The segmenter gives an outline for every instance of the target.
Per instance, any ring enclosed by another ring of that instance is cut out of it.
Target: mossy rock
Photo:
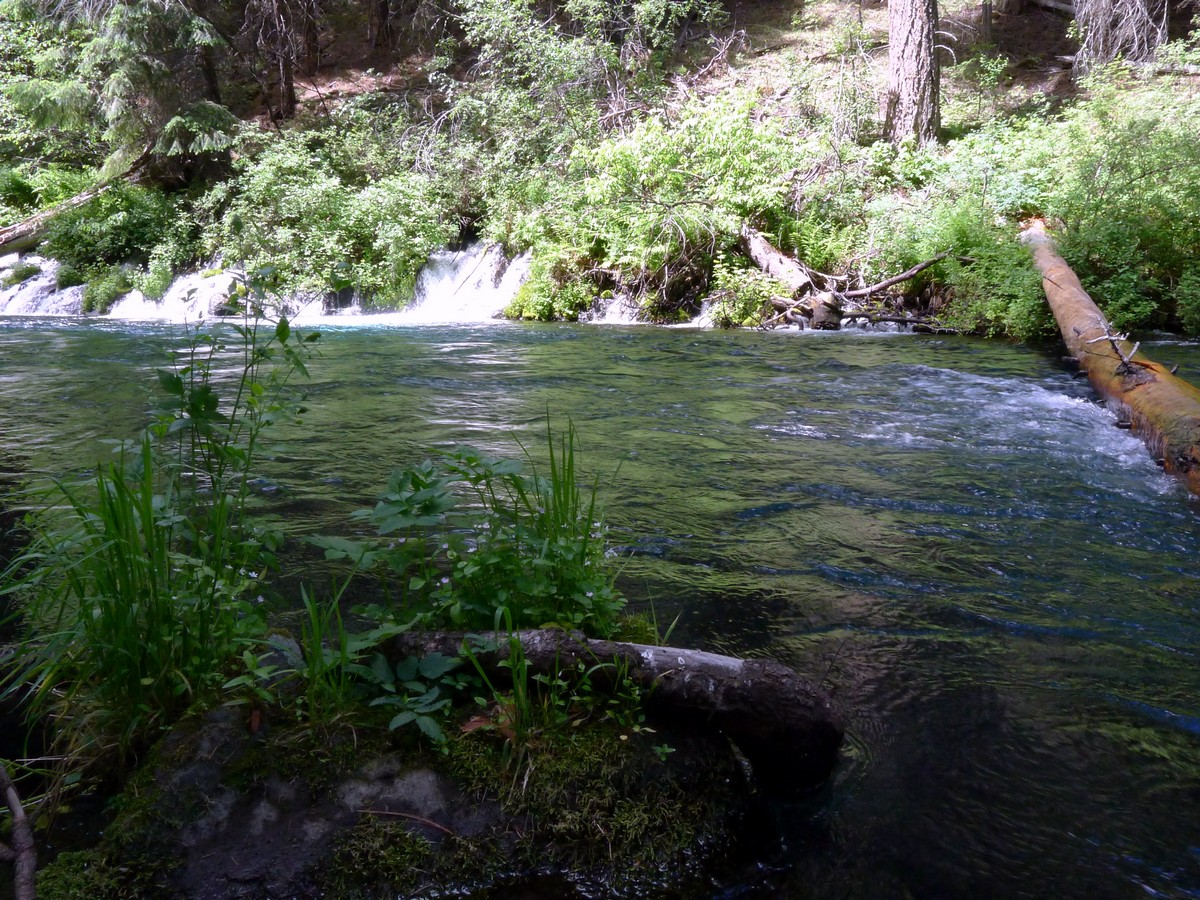
[[[495,730],[453,735],[441,753],[418,741],[415,728],[391,732],[373,723],[320,727],[269,724],[253,732],[243,711],[227,708],[187,718],[162,740],[111,807],[115,813],[99,846],[85,853],[64,853],[39,875],[42,898],[88,897],[97,900],[131,897],[223,898],[242,897],[402,897],[438,891],[479,891],[539,872],[636,896],[640,879],[678,876],[705,863],[697,849],[722,843],[715,838],[736,832],[749,794],[745,773],[726,742],[718,737],[617,727],[612,721],[537,736],[518,754]]]

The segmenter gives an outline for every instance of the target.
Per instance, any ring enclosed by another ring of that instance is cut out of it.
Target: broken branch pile
[[[764,329],[786,324],[829,330],[839,329],[842,318],[850,318],[901,323],[927,330],[945,331],[931,320],[859,308],[852,301],[866,300],[916,276],[951,255],[948,250],[901,273],[872,285],[850,290],[840,289],[837,284],[844,277],[824,275],[787,256],[773,246],[765,236],[748,225],[744,225],[739,236],[739,244],[742,250],[764,273],[787,286],[790,292],[788,297],[771,297],[771,303],[777,314],[763,322]]]

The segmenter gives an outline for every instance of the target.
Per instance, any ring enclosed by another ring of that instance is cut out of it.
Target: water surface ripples
[[[586,467],[613,483],[608,509],[626,593],[666,622],[680,616],[676,639],[719,651],[777,658],[825,682],[850,713],[845,761],[820,795],[779,807],[780,844],[711,895],[789,897],[1200,897],[1200,541],[1196,503],[1053,357],[1018,347],[966,339],[886,335],[794,335],[554,326],[332,329],[313,371],[304,423],[272,437],[263,501],[287,517],[289,531],[351,531],[350,511],[369,502],[392,468],[459,441],[514,454],[518,439],[538,452],[543,417],[572,418],[583,437]],[[77,471],[108,451],[101,438],[132,436],[151,402],[151,377],[182,339],[175,329],[0,322],[0,469],[59,474]],[[1200,347],[1170,343],[1162,353],[1199,372]]]

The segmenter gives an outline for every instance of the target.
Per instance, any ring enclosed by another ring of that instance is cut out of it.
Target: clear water
[[[1200,897],[1200,539],[1197,505],[1049,354],[980,340],[902,335],[717,333],[629,328],[492,326],[328,330],[313,371],[305,423],[277,434],[259,488],[292,531],[352,531],[347,513],[369,501],[393,467],[460,440],[509,454],[539,441],[547,408],[559,423],[571,416],[583,437],[585,467],[613,481],[608,514],[624,559],[620,584],[636,604],[653,604],[660,621],[680,620],[672,640],[728,653],[772,656],[826,683],[849,713],[849,739],[836,777],[819,796],[776,807],[778,834],[752,867],[710,887],[712,896],[889,898],[1070,897]],[[100,439],[134,435],[152,397],[152,373],[181,341],[177,328],[0,319],[0,469],[23,472],[74,472],[107,451]],[[1150,353],[1200,378],[1200,347],[1161,344]]]

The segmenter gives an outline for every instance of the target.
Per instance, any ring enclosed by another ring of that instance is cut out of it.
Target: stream
[[[322,324],[322,355],[312,363],[304,421],[273,432],[256,489],[290,534],[354,532],[350,512],[370,503],[392,469],[459,442],[510,455],[541,448],[547,411],[559,428],[571,418],[581,434],[583,469],[602,478],[621,587],[633,604],[676,626],[671,642],[732,654],[773,657],[826,684],[848,713],[848,739],[834,779],[816,796],[775,805],[778,837],[749,865],[712,886],[708,896],[814,898],[1200,897],[1200,506],[1049,352],[969,338],[860,333],[763,333],[562,325],[370,325]],[[181,326],[123,321],[0,316],[0,470],[26,476],[80,473],[110,452],[105,439],[134,437],[153,399],[154,373],[184,341]],[[1164,342],[1145,347],[1149,355],[1200,381],[1200,346]]]

